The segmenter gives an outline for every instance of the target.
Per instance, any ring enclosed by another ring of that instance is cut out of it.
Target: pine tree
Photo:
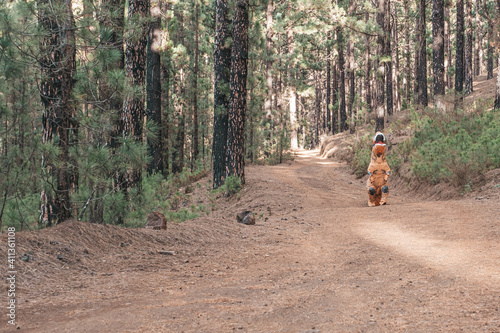
[[[339,132],[347,130],[347,126],[346,101],[345,74],[344,46],[343,30],[340,26],[337,30],[338,59],[338,68],[340,73],[339,90],[340,105],[339,110]]]
[[[39,16],[39,24],[43,32],[40,44],[41,53],[40,64],[42,75],[42,81],[40,85],[40,94],[44,110],[42,118],[42,143],[47,143],[54,140],[54,136],[58,136],[59,146],[59,151],[58,161],[43,162],[45,167],[49,169],[54,167],[57,181],[54,200],[49,197],[48,202],[45,206],[48,211],[53,210],[52,213],[59,223],[70,218],[72,214],[70,200],[70,191],[71,191],[69,163],[70,134],[75,111],[72,102],[72,96],[76,66],[76,50],[74,30],[74,20],[71,0],[61,0],[53,6],[47,2],[40,0],[38,4]],[[57,164],[55,168],[51,163]]]
[[[199,157],[199,125],[198,102],[198,88],[199,66],[199,4],[198,0],[195,0],[194,29],[195,36],[194,47],[193,86],[193,125],[192,146],[192,150],[191,169],[194,169],[195,164]]]
[[[464,77],[465,91],[464,91],[466,95],[472,93],[473,89],[473,50],[472,46],[473,42],[473,36],[472,29],[473,31],[472,22],[472,0],[465,0],[465,5],[466,10],[465,17],[466,15],[465,38],[464,65]]]
[[[354,45],[354,38],[349,38],[348,47],[348,52],[347,50],[348,55],[349,69],[348,73],[349,79],[349,103],[348,107],[351,118],[349,128],[351,135],[355,132],[357,113],[354,107],[354,102],[356,93],[355,90],[355,82]],[[351,0],[348,11],[348,15],[351,16],[353,15],[356,8],[355,5],[355,1]]]
[[[433,17],[432,21],[433,25],[432,33],[433,35],[433,73],[434,93],[435,101],[437,104],[441,103],[440,99],[445,93],[444,70],[444,0],[433,0]],[[438,105],[441,109],[443,106]]]
[[[131,85],[132,93],[126,97],[121,118],[121,131],[125,139],[132,138],[136,143],[141,144],[143,139],[143,124],[145,112],[145,103],[142,91],[145,84],[146,74],[147,26],[146,19],[149,15],[149,0],[129,0],[128,14],[129,24],[135,24],[136,31],[129,38],[126,43],[125,62],[126,75],[129,80]],[[125,191],[135,187],[140,191],[142,179],[142,167],[136,167],[125,175],[123,187]]]
[[[290,148],[294,150],[298,149],[297,124],[297,118],[296,95],[296,89],[294,75],[294,71],[295,63],[293,60],[295,48],[294,39],[294,35],[292,27],[289,27],[287,34],[288,52],[289,56],[292,60],[289,67],[288,72],[288,86],[289,106],[290,128]],[[291,4],[289,4],[288,12],[291,13]]]
[[[231,58],[230,91],[230,98],[228,118],[227,150],[226,157],[226,164],[227,176],[237,176],[243,185],[245,183],[244,164],[245,133],[244,135],[246,109],[246,87],[247,73],[248,51],[248,28],[249,24],[248,15],[248,0],[237,0],[233,21],[232,45]]]
[[[419,5],[419,12],[418,31],[420,43],[418,50],[419,54],[418,71],[417,80],[418,86],[417,99],[417,103],[424,106],[428,106],[427,83],[427,67],[426,44],[426,0],[420,0]]]
[[[385,110],[384,106],[385,96],[384,81],[385,77],[384,52],[386,50],[385,43],[386,42],[384,29],[386,20],[385,18],[386,12],[385,8],[386,4],[385,0],[378,0],[377,17],[376,21],[381,31],[378,33],[377,42],[377,54],[378,56],[375,63],[375,67],[377,68],[376,79],[376,127],[375,131],[382,131],[384,128],[384,118]]]
[[[372,100],[371,77],[372,73],[371,72],[371,68],[372,64],[371,59],[371,39],[369,34],[366,34],[365,37],[366,46],[365,55],[365,66],[366,66],[364,82],[365,90],[366,105],[370,114],[372,111]],[[368,11],[365,15],[365,23],[367,24],[370,19],[370,14]]]
[[[214,115],[213,142],[213,188],[216,189],[222,185],[226,176],[226,165],[225,158],[227,141],[228,119],[229,97],[230,68],[231,64],[231,48],[228,44],[229,35],[228,6],[227,0],[217,0],[215,9],[216,27],[214,45]]]
[[[161,71],[161,58],[160,54],[161,42],[161,12],[159,0],[151,0],[150,12],[151,20],[149,27],[148,34],[146,74],[147,78],[146,83],[147,106],[146,113],[147,118],[155,133],[148,133],[147,144],[148,142],[148,150],[151,160],[148,166],[148,174],[163,172],[163,142],[164,138],[162,124],[162,113],[161,102],[162,94]]]
[[[328,133],[332,133],[331,112],[331,40],[332,42],[331,32],[329,31],[327,35],[327,42],[326,65],[326,117],[327,129]]]
[[[274,32],[273,31],[273,24],[274,4],[273,0],[268,0],[266,11],[266,54],[267,52],[266,61],[266,77],[267,93],[267,97],[265,101],[264,110],[266,114],[266,119],[271,119],[273,115],[272,105],[273,87],[273,77],[272,70],[274,57],[273,42],[272,40]]]
[[[384,18],[384,40],[385,38],[384,44],[385,48],[384,53],[384,57],[388,60],[385,64],[386,68],[385,72],[386,74],[386,105],[387,103],[386,110],[388,116],[392,115],[393,111],[393,103],[394,99],[393,90],[393,66],[391,52],[392,54],[391,41],[391,27],[390,20],[391,22],[390,0],[386,0],[385,8],[386,12]]]
[[[457,0],[456,9],[457,24],[456,33],[456,58],[455,69],[456,67],[455,76],[455,91],[459,96],[463,92],[464,84],[464,4],[463,0]]]
[[[500,70],[499,70],[498,69],[497,76],[496,87],[495,94],[494,109],[496,109],[496,110],[500,109]],[[496,1],[497,9],[497,16],[500,17],[500,0],[498,0]],[[500,54],[498,56],[498,68],[500,69]]]

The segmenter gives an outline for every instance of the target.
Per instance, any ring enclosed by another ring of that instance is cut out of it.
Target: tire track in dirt
[[[216,216],[231,215],[245,206],[272,208],[273,213],[253,226],[241,226],[232,237],[242,237],[230,243],[219,252],[209,251],[200,258],[176,258],[177,264],[168,269],[111,277],[124,285],[133,286],[130,292],[117,290],[115,297],[101,300],[98,306],[84,306],[84,301],[72,304],[67,311],[68,317],[53,318],[54,305],[33,331],[44,332],[306,332],[499,332],[500,274],[500,228],[496,203],[487,201],[415,202],[391,192],[388,206],[370,208],[366,206],[367,198],[364,181],[355,180],[342,163],[316,158],[316,152],[300,152],[294,162],[271,167],[251,167],[246,170],[249,184],[240,201],[220,212]]]

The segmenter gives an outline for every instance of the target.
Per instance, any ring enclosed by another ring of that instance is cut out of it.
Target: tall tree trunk
[[[175,140],[173,144],[172,161],[172,173],[179,173],[183,171],[185,164],[185,121],[186,114],[185,116],[186,103],[182,100],[180,100],[175,107],[175,115],[177,122],[176,134],[175,135]],[[178,78],[177,76],[178,81],[176,89],[178,96],[185,96],[185,74],[181,68]]]
[[[289,110],[290,124],[290,147],[294,150],[298,149],[297,119],[296,100],[296,89],[294,80],[294,76],[292,72],[294,67],[294,35],[292,28],[290,27],[287,32],[287,36],[288,50],[291,65],[288,69]],[[289,3],[289,12],[291,12],[291,6]]]
[[[425,17],[426,1],[424,0],[420,0],[419,5],[419,12],[418,31],[420,43],[419,48],[419,52],[418,75],[417,79],[418,83],[417,104],[428,106],[427,81],[427,68],[426,45],[426,21]]]
[[[198,0],[195,0],[195,26],[194,28],[195,36],[194,64],[193,75],[193,133],[192,152],[191,169],[194,169],[195,164],[199,157],[199,132],[198,99],[198,87],[199,65],[199,4]]]
[[[499,53],[498,60],[498,66],[496,88],[495,98],[494,105],[494,109],[499,110],[500,108],[500,55]]]
[[[354,56],[354,43],[351,38],[349,42],[349,97],[349,101],[348,106],[350,117],[350,122],[349,129],[351,134],[355,133],[356,124],[357,112],[354,107],[355,95],[356,95],[355,84]]]
[[[416,104],[418,100],[419,83],[418,79],[419,77],[420,51],[421,37],[419,33],[418,34],[418,30],[420,26],[420,17],[419,13],[417,13],[416,18],[416,25],[414,37],[414,51],[415,57],[413,73],[414,81],[413,79],[414,87],[413,85],[414,96],[413,100]],[[418,4],[417,2],[417,12],[418,10],[419,2]]]
[[[465,64],[464,69],[464,73],[465,95],[472,93],[473,89],[473,41],[472,10],[472,0],[466,0],[465,5],[466,11],[465,16],[466,20],[465,37],[465,44],[464,62]]]
[[[487,49],[487,80],[493,78],[493,73],[494,51],[494,34],[493,32],[494,24],[492,20],[488,22],[488,33],[487,40],[488,44]]]
[[[394,112],[396,113],[401,110],[400,83],[400,70],[399,42],[398,30],[399,30],[398,26],[397,15],[394,15],[394,22],[391,30],[392,34],[392,38],[394,42],[394,46],[392,49],[392,63],[394,64],[392,74],[392,79],[394,86],[393,92],[394,100]],[[396,10],[397,2],[394,2],[394,12],[398,11]]]
[[[76,52],[74,28],[74,20],[71,0],[59,0],[53,3],[42,0],[38,2],[39,18],[39,25],[43,31],[43,35],[40,41],[40,48],[41,52],[40,63],[42,78],[40,86],[40,95],[44,109],[42,117],[42,144],[54,140],[54,135],[58,136],[59,142],[59,151],[58,162],[54,165],[43,157],[42,165],[56,175],[57,183],[54,200],[50,196],[46,199],[46,194],[42,192],[43,207],[41,216],[47,215],[50,223],[54,217],[59,223],[70,218],[72,214],[70,203],[70,195],[71,186],[69,165],[70,132],[75,111],[71,96],[73,91],[76,68]],[[53,8],[62,9],[62,15],[54,12]]]
[[[410,46],[411,42],[410,37],[410,23],[409,8],[409,4],[408,0],[404,0],[403,4],[405,8],[405,59],[406,57],[404,85],[405,89],[405,97],[407,108],[411,101],[412,92],[411,87],[412,78],[411,71],[411,55]]]
[[[385,36],[384,47],[385,45],[384,55],[388,60],[386,63],[386,68],[385,72],[386,76],[386,105],[387,115],[389,116],[393,114],[393,104],[394,100],[393,91],[393,83],[392,79],[393,73],[393,69],[391,45],[391,21],[390,0],[386,0],[385,9],[386,11],[384,21],[384,32]]]
[[[266,74],[267,96],[264,107],[267,119],[271,119],[273,116],[272,104],[273,88],[273,76],[272,69],[274,58],[274,54],[273,43],[272,38],[274,33],[273,30],[274,22],[273,24],[274,5],[273,0],[268,0],[266,12],[266,54],[267,52],[266,61]]]
[[[371,75],[371,40],[369,35],[367,34],[365,37],[366,48],[365,49],[365,63],[366,67],[364,80],[366,104],[367,106],[368,113],[372,113],[371,83],[370,81]],[[365,21],[366,25],[369,21],[370,15],[368,11],[365,15]]]
[[[336,134],[334,133],[341,131],[338,129],[339,121],[339,108],[337,104],[339,92],[337,63],[336,65],[335,61],[332,66],[332,105],[333,106],[332,113],[332,134]]]
[[[443,100],[442,99],[445,93],[444,70],[444,0],[433,0],[433,16],[432,20],[433,50],[433,86],[435,107],[444,110]]]
[[[500,55],[499,53],[498,58],[497,76],[496,89],[494,105],[494,109],[499,110],[500,108]],[[500,0],[498,0],[496,1],[497,7],[497,17],[500,17]]]
[[[146,19],[149,14],[149,0],[130,0],[128,11],[129,20],[136,20],[140,22],[139,27],[140,27],[126,43],[125,62],[126,74],[132,86],[139,91],[144,87],[146,76],[146,68],[147,26]],[[137,143],[142,143],[143,137],[143,125],[145,109],[145,103],[143,95],[137,96],[127,96],[124,103],[121,119],[122,129],[122,133],[124,137],[133,137]],[[142,167],[134,167],[125,177],[124,182],[124,190],[126,191],[131,188],[136,187],[141,191],[142,173]]]
[[[338,66],[340,74],[340,78],[339,87],[340,85],[339,94],[340,102],[339,113],[340,121],[339,128],[339,132],[343,132],[343,131],[347,130],[347,124],[346,120],[347,116],[346,113],[346,102],[345,98],[346,93],[345,84],[345,71],[344,48],[344,43],[343,32],[342,28],[337,28],[337,33],[338,55]]]
[[[147,141],[148,145],[148,152],[151,158],[151,161],[148,166],[148,174],[163,172],[163,139],[162,116],[161,101],[162,95],[160,50],[161,44],[161,12],[159,0],[151,0],[150,14],[152,19],[149,28],[148,35],[148,39],[146,75],[147,75],[146,85],[147,103],[146,115],[148,119],[155,127],[157,131],[154,140],[148,137]]]
[[[377,23],[383,32],[378,34],[377,41],[378,43],[377,48],[377,52],[378,56],[376,60],[376,69],[377,67],[376,79],[376,131],[382,131],[384,128],[384,123],[385,107],[384,109],[385,93],[384,80],[386,76],[385,70],[386,68],[382,58],[386,49],[385,44],[386,41],[384,28],[386,20],[385,21],[386,10],[385,8],[386,4],[385,0],[378,0]]]
[[[315,71],[314,75],[315,87],[315,128],[314,145],[316,148],[319,144],[319,139],[321,123],[321,101],[322,97],[321,90],[321,72],[319,71]]]
[[[240,177],[242,185],[245,183],[244,164],[244,146],[245,148],[244,140],[245,136],[244,134],[246,107],[246,88],[247,72],[248,50],[248,29],[249,25],[248,14],[248,0],[237,0],[233,21],[233,42],[231,55],[230,96],[230,102],[228,120],[227,149],[227,175]]]
[[[213,147],[213,188],[216,189],[224,183],[226,168],[225,156],[226,152],[228,123],[229,95],[230,70],[231,64],[231,47],[227,45],[227,41],[230,36],[229,30],[228,9],[228,5],[227,0],[216,0],[216,30],[214,44],[214,120]]]
[[[449,8],[445,5],[444,12],[444,50],[445,54],[444,63],[444,77],[445,85],[448,89],[452,89],[452,80],[449,73],[451,54],[450,26],[449,21],[450,16],[450,12]]]
[[[327,34],[327,40],[326,73],[326,114],[327,132],[332,134],[331,113],[331,60],[331,43],[332,39],[330,30]]]
[[[348,71],[349,81],[349,97],[348,108],[350,117],[350,121],[349,128],[351,135],[355,132],[357,113],[354,107],[355,93],[356,95],[355,86],[355,75],[354,52],[354,41],[352,37],[348,41],[348,51],[347,49],[349,67]],[[354,14],[356,4],[356,0],[350,0],[348,15],[351,16]]]
[[[480,18],[480,13],[479,13],[481,5],[481,0],[475,0],[475,29],[474,38],[475,42],[474,49],[474,76],[479,76],[482,72],[483,49],[482,46],[482,21]]]
[[[187,101],[189,98],[186,93],[187,81],[187,74],[188,70],[186,64],[178,63],[179,67],[174,69],[175,74],[174,77],[174,90],[177,96],[177,100],[174,106],[175,112],[173,123],[177,125],[175,129],[176,130],[175,139],[172,145],[172,173],[179,173],[183,171],[185,164],[186,119],[187,115]],[[179,24],[176,38],[176,42],[181,45],[184,45],[185,41],[185,28],[183,24]],[[180,7],[176,14],[179,22],[184,22],[184,13]]]
[[[455,90],[458,96],[458,99],[461,99],[461,95],[463,91],[464,85],[464,0],[457,0],[456,9],[457,15],[456,48],[456,60],[455,69],[456,67],[455,76]]]

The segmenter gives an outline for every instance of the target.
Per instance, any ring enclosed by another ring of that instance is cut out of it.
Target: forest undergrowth
[[[412,110],[401,116],[388,127],[385,132],[388,138],[388,151],[387,158],[392,171],[408,183],[413,179],[432,185],[440,183],[446,183],[456,188],[457,194],[463,194],[472,190],[482,182],[484,173],[500,167],[500,114],[494,110],[487,110],[488,103],[481,101],[476,103],[473,110],[458,110],[446,112],[430,108],[420,111]],[[348,146],[348,155],[344,158],[349,164],[354,174],[359,178],[364,176],[370,161],[372,132],[356,136]]]

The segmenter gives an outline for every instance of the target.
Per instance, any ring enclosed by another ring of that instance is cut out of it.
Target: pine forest
[[[432,110],[437,114],[460,113],[466,97],[474,93],[474,81],[481,74],[496,82],[495,98],[485,100],[485,118],[465,118],[470,122],[499,126],[500,78],[497,68],[500,63],[500,0],[232,0],[3,0],[0,12],[0,228],[14,226],[20,230],[37,229],[71,219],[97,223],[142,226],[151,210],[173,210],[177,188],[206,176],[210,178],[212,189],[245,185],[245,164],[278,164],[290,158],[293,150],[319,148],[323,137],[344,132],[355,134],[365,127],[373,134],[390,126],[394,116],[402,113],[423,114]],[[472,146],[486,168],[500,168],[500,149],[499,127],[492,126],[483,142]],[[432,182],[442,169],[429,169],[433,162],[424,165],[425,153],[421,152],[420,164],[414,164],[415,171]],[[437,141],[432,122],[427,120],[427,139]],[[434,156],[443,155],[437,149]]]

